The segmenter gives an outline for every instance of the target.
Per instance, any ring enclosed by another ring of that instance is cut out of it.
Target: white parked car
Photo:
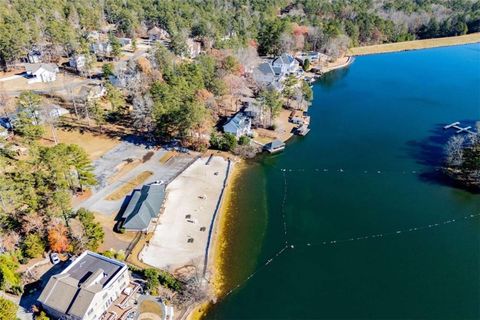
[[[60,261],[60,259],[57,253],[51,253],[50,256],[51,262],[54,264],[58,264]]]

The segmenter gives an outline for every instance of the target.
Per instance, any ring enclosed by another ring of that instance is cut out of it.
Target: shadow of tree
[[[43,289],[51,277],[62,272],[72,261],[68,260],[67,261],[61,262],[57,264],[52,266],[49,270],[40,277],[40,279],[32,283],[30,283],[24,287],[24,293],[21,297],[19,302],[20,306],[27,310],[31,310],[32,306],[36,305],[39,297]]]
[[[448,125],[446,122],[441,124],[437,124],[430,132],[431,134],[425,139],[420,141],[412,140],[408,141],[406,145],[406,150],[408,155],[416,160],[417,163],[425,167],[419,175],[419,178],[423,181],[427,183],[442,185],[471,192],[476,194],[480,193],[480,190],[469,188],[461,184],[444,173],[443,168],[445,157],[445,148],[448,141],[456,133],[456,129],[444,129],[444,126]],[[461,126],[475,126],[475,121],[469,120],[461,120]]]

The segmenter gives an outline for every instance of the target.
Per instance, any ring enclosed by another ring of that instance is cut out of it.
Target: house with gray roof
[[[38,63],[34,64],[26,64],[25,67],[28,78],[27,82],[30,84],[40,82],[52,82],[56,80],[57,73],[59,72],[59,68],[55,64],[47,63]]]
[[[288,74],[295,73],[299,68],[299,63],[292,55],[285,53],[282,54],[282,55],[273,60],[272,65],[275,68],[279,68],[283,74]]]
[[[122,215],[122,227],[127,231],[138,231],[147,232],[152,231],[153,227],[157,220],[165,198],[165,191],[166,185],[162,183],[153,183],[148,185],[144,185],[141,190],[135,190],[132,194],[128,204]]]
[[[253,72],[253,78],[259,87],[270,87],[277,90],[282,90],[283,86],[282,85],[282,81],[285,77],[285,73],[283,72],[281,67],[274,65],[268,62],[264,62],[256,67]]]
[[[253,77],[257,84],[261,86],[267,86],[271,83],[275,81],[276,77],[276,74],[273,69],[272,65],[266,62],[264,62],[256,67],[253,72]]]
[[[89,251],[85,251],[78,257],[65,269],[62,272],[51,277],[38,299],[47,313],[54,319],[89,320],[100,319],[105,312],[127,287],[130,281],[127,265],[124,263]]]
[[[246,114],[242,112],[237,112],[223,127],[223,132],[232,134],[238,138],[244,135],[250,136],[252,135],[251,124],[251,120]]]

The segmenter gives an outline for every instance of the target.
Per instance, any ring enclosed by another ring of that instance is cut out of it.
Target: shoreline
[[[232,195],[232,190],[238,178],[247,167],[243,160],[233,160],[231,169],[227,182],[223,198],[214,227],[212,235],[212,241],[207,268],[207,274],[211,276],[208,281],[208,288],[210,295],[207,300],[199,302],[186,317],[186,319],[193,320],[197,320],[202,319],[209,307],[224,295],[226,290],[225,285],[225,276],[223,270],[225,262],[223,258],[223,254],[227,244],[225,235],[228,231],[228,222],[230,214],[229,209],[231,205]]]
[[[407,41],[401,42],[357,47],[351,48],[347,51],[347,55],[354,56],[358,56],[376,54],[407,51],[441,47],[460,45],[471,44],[480,42],[480,33],[473,33],[459,36],[437,38]]]

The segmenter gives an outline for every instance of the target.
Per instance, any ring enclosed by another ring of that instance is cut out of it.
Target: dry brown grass
[[[466,35],[431,39],[418,40],[394,43],[368,46],[351,48],[348,53],[350,55],[365,55],[381,53],[404,51],[438,47],[464,44],[475,43],[480,42],[480,33],[474,33]]]
[[[159,162],[163,164],[167,163],[167,162],[175,156],[175,153],[173,151],[169,151],[166,153],[160,158]]]
[[[153,232],[146,234],[142,234],[140,239],[136,244],[129,255],[126,260],[127,262],[136,266],[143,269],[151,268],[153,267],[139,260],[139,255],[141,251],[146,244],[153,236]]]
[[[115,190],[115,191],[105,198],[105,200],[116,201],[116,200],[120,200],[126,196],[128,194],[137,186],[142,183],[149,177],[154,173],[150,171],[144,171],[138,175]]]
[[[71,144],[76,144],[83,148],[87,153],[92,161],[99,158],[108,151],[117,145],[119,142],[117,139],[113,139],[103,135],[94,134],[86,131],[82,133],[76,130],[71,131],[67,131],[62,129],[57,129],[56,132],[58,142],[62,143]],[[51,134],[51,128],[48,127],[44,129],[46,133],[41,142],[44,145],[48,145],[50,146],[54,144]]]
[[[130,171],[141,163],[141,159],[135,159],[131,161],[126,161],[122,162],[119,166],[117,166],[118,171],[108,179],[108,183],[110,184],[116,181],[125,174]]]

